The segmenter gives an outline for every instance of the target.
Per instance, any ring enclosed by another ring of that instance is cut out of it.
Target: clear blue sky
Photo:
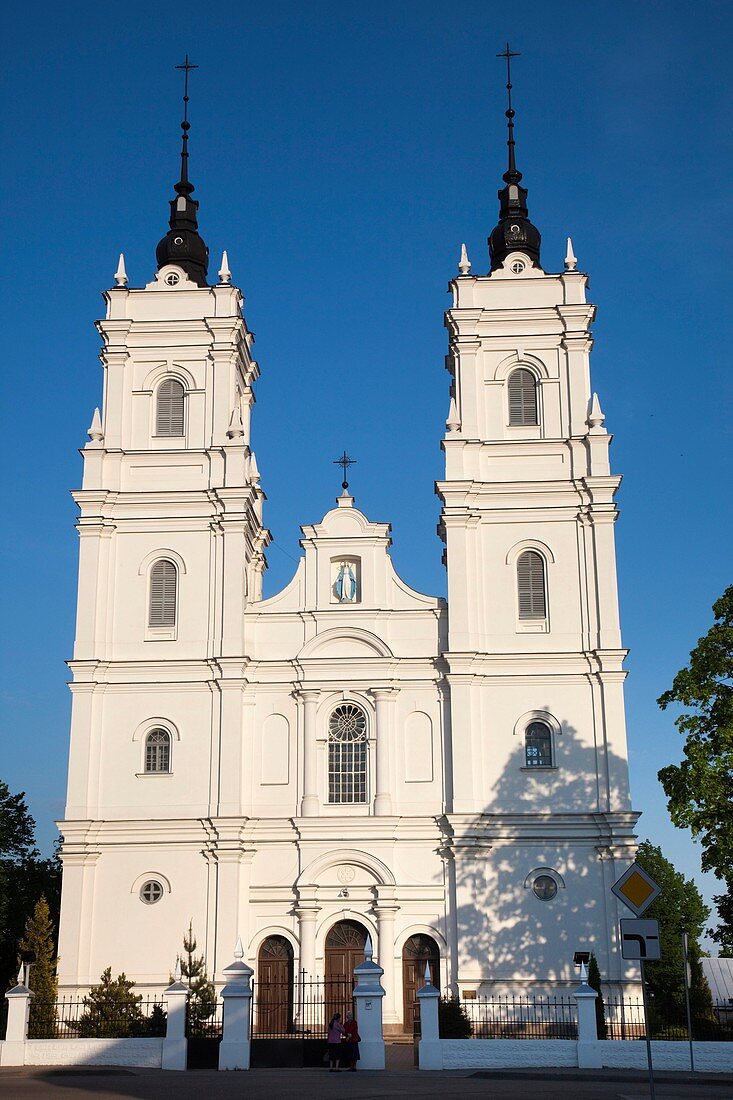
[[[250,4],[158,3],[11,5],[4,18],[2,224],[3,496],[7,535],[2,551],[3,718],[0,773],[14,790],[25,789],[46,850],[63,807],[70,705],[64,663],[72,649],[77,556],[71,488],[80,484],[79,448],[102,390],[95,320],[122,249],[133,286],[150,279],[177,171],[181,76],[172,69],[188,51],[200,68],[192,77],[191,172],[215,271],[223,247],[242,289],[262,371],[252,429],[275,543],[269,554],[268,592],[279,588],[293,572],[300,524],[319,520],[338,490],[339,472],[331,463],[345,446],[358,460],[351,482],[359,504],[372,519],[393,522],[396,567],[410,584],[429,593],[445,590],[433,483],[441,474],[440,438],[448,405],[443,311],[463,240],[477,271],[488,269],[485,238],[494,224],[505,151],[502,69],[494,56],[508,38],[522,54],[515,69],[518,156],[548,270],[559,270],[569,233],[599,309],[592,376],[613,434],[613,469],[624,474],[617,531],[622,624],[630,654],[627,696],[634,804],[645,812],[639,829],[711,894],[714,884],[699,877],[698,850],[669,824],[655,771],[680,756],[681,738],[654,702],[711,621],[710,605],[731,581],[730,207],[732,10],[728,2],[492,2],[488,0]]]

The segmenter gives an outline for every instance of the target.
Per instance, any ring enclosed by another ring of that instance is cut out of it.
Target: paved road
[[[4,1069],[0,1069],[0,1097],[4,1100],[167,1100],[347,1100],[375,1100],[410,1097],[419,1100],[522,1100],[539,1095],[544,1100],[648,1100],[648,1083],[637,1074],[557,1074],[550,1070],[521,1074],[506,1072],[489,1077],[466,1073],[368,1072],[332,1075],[323,1070],[253,1070],[247,1073],[192,1072],[184,1074],[150,1070],[100,1069]],[[656,1100],[733,1100],[733,1083],[721,1076],[661,1075],[656,1088]]]

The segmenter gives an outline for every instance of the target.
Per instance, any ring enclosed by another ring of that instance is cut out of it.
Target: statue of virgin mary
[[[334,587],[335,594],[340,602],[354,602],[356,598],[357,584],[352,563],[347,561],[341,561],[339,570]]]

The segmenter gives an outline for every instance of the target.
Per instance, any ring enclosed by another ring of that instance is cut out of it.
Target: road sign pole
[[[690,999],[688,957],[688,934],[685,930],[682,935],[684,970],[684,977],[687,1023],[690,1054],[690,1066],[693,1073],[695,1069],[694,1064],[693,1041]]]
[[[650,1032],[650,1020],[645,973],[645,965],[643,959],[640,961],[641,971],[642,993],[644,1010],[646,1043],[648,1063],[649,1081],[650,1100],[655,1100],[655,1091],[653,1071],[652,1054]]]

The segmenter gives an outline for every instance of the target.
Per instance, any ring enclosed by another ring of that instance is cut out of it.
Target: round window
[[[179,275],[175,272],[169,272],[165,277],[165,283],[170,286],[174,286],[178,284],[179,280]]]
[[[524,271],[525,267],[524,263],[518,260],[513,262],[511,266],[511,270],[516,274],[520,274]]]
[[[356,742],[366,740],[366,716],[361,708],[353,704],[342,704],[335,709],[329,718],[329,732],[331,740],[346,742]]]
[[[556,881],[548,875],[540,875],[533,881],[533,891],[536,897],[540,900],[547,901],[551,900],[556,896],[558,887]]]
[[[140,890],[140,897],[143,902],[147,904],[154,904],[163,898],[164,890],[160,882],[153,880],[149,880],[143,884]]]

